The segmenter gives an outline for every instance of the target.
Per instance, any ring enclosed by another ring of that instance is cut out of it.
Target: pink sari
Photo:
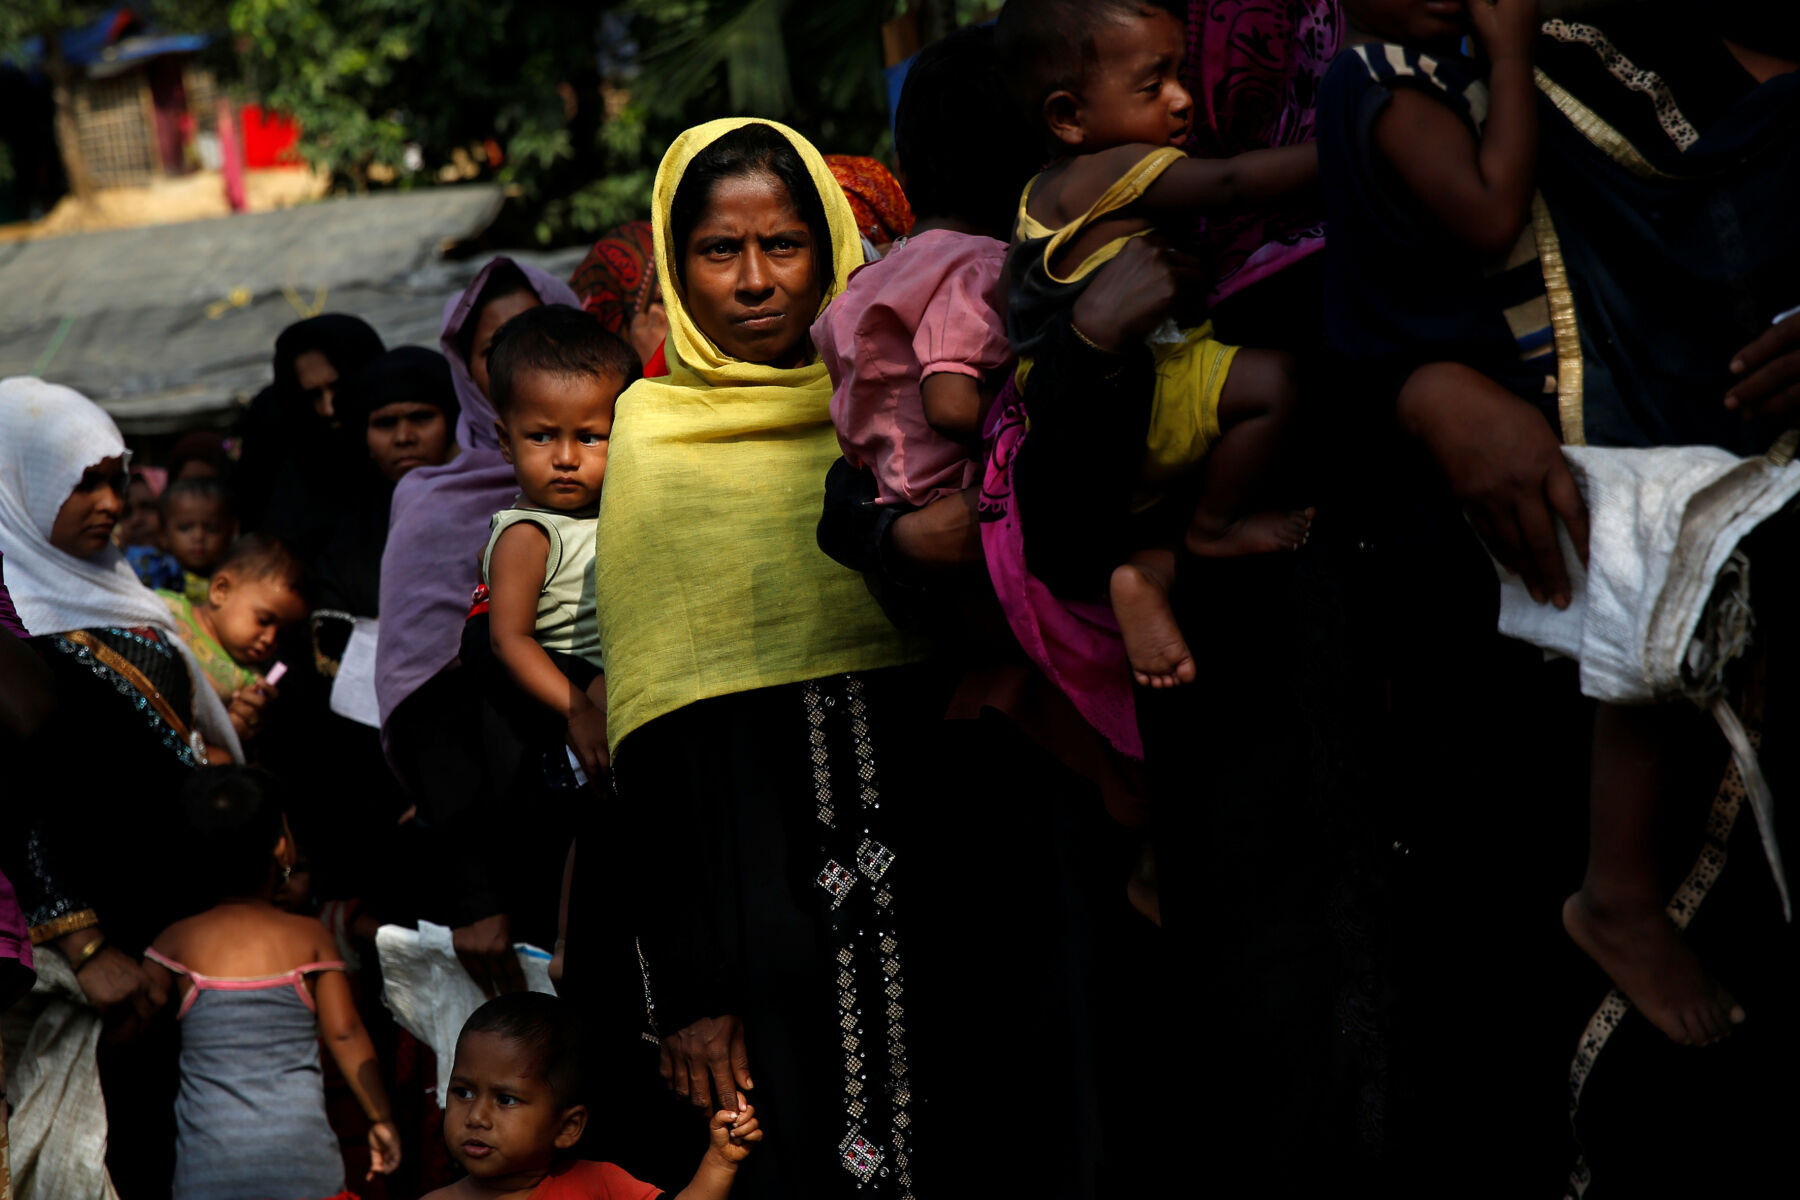
[[[1028,657],[1072,701],[1078,712],[1120,752],[1137,761],[1144,757],[1131,688],[1131,672],[1116,618],[1108,601],[1067,601],[1057,597],[1026,568],[1020,513],[1014,499],[1012,462],[1027,430],[1023,397],[1010,379],[993,404],[985,434],[989,449],[979,503],[980,530],[990,578],[1010,628]]]

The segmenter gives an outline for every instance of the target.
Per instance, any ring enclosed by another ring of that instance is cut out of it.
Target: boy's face
[[[183,568],[201,575],[208,574],[224,555],[230,544],[234,531],[234,522],[230,519],[222,502],[199,496],[178,496],[168,503],[164,517],[164,535],[169,552]]]
[[[1185,28],[1172,14],[1158,10],[1141,10],[1135,17],[1103,23],[1094,33],[1095,61],[1089,69],[1078,96],[1067,92],[1054,93],[1046,102],[1046,115],[1058,139],[1072,149],[1087,152],[1130,143],[1180,145],[1192,130],[1193,100],[1179,78],[1185,54]]]
[[[291,588],[285,579],[261,577],[236,578],[231,570],[218,572],[211,580],[208,597],[213,635],[230,657],[243,666],[265,663],[274,653],[280,630],[308,616],[308,607],[303,598]]]
[[[497,1189],[502,1185],[528,1186],[549,1168],[557,1151],[570,1149],[579,1141],[588,1116],[585,1106],[561,1106],[529,1049],[519,1041],[489,1032],[474,1032],[459,1038],[444,1116],[445,1141],[451,1154],[471,1175]]]
[[[1386,41],[1410,45],[1446,44],[1460,41],[1468,31],[1466,0],[1348,0],[1345,6],[1352,25],[1357,29]]]
[[[496,424],[504,458],[511,464],[525,499],[534,506],[559,511],[577,511],[597,503],[601,494],[616,398],[625,383],[620,378],[527,371],[515,376],[509,408]]]

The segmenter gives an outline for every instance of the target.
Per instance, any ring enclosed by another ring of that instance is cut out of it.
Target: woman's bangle
[[[76,974],[102,949],[108,944],[106,939],[103,935],[99,935],[89,942],[71,958],[71,965]]]

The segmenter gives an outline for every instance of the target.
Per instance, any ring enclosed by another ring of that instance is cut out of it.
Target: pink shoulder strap
[[[338,960],[310,962],[276,975],[238,978],[207,976],[175,961],[150,948],[146,950],[145,957],[190,980],[192,985],[178,1010],[178,1020],[185,1017],[202,990],[235,991],[265,990],[282,986],[291,986],[310,1011],[316,1012],[316,1005],[304,982],[307,975],[323,971],[346,969],[346,963]]]

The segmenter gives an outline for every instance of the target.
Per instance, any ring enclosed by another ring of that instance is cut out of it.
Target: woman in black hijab
[[[344,447],[342,464],[331,484],[335,501],[317,553],[310,558],[317,601],[310,626],[297,629],[282,653],[291,670],[282,683],[284,718],[260,748],[268,765],[301,784],[308,801],[290,816],[300,847],[313,871],[313,890],[320,899],[361,899],[362,910],[403,917],[407,887],[390,865],[406,857],[396,851],[396,820],[407,804],[384,758],[377,728],[344,714],[358,710],[353,703],[332,704],[337,672],[354,628],[380,616],[379,578],[394,485],[412,468],[445,463],[458,451],[453,437],[459,406],[448,363],[437,350],[408,345],[377,356],[335,391],[330,401]]]
[[[330,530],[339,501],[338,482],[359,467],[364,457],[360,444],[344,436],[337,402],[357,373],[385,351],[380,337],[364,320],[346,314],[325,314],[290,325],[277,337],[273,365],[274,381],[253,400],[244,425],[244,451],[236,481],[242,527],[276,533],[292,541],[307,558],[317,553]]]

